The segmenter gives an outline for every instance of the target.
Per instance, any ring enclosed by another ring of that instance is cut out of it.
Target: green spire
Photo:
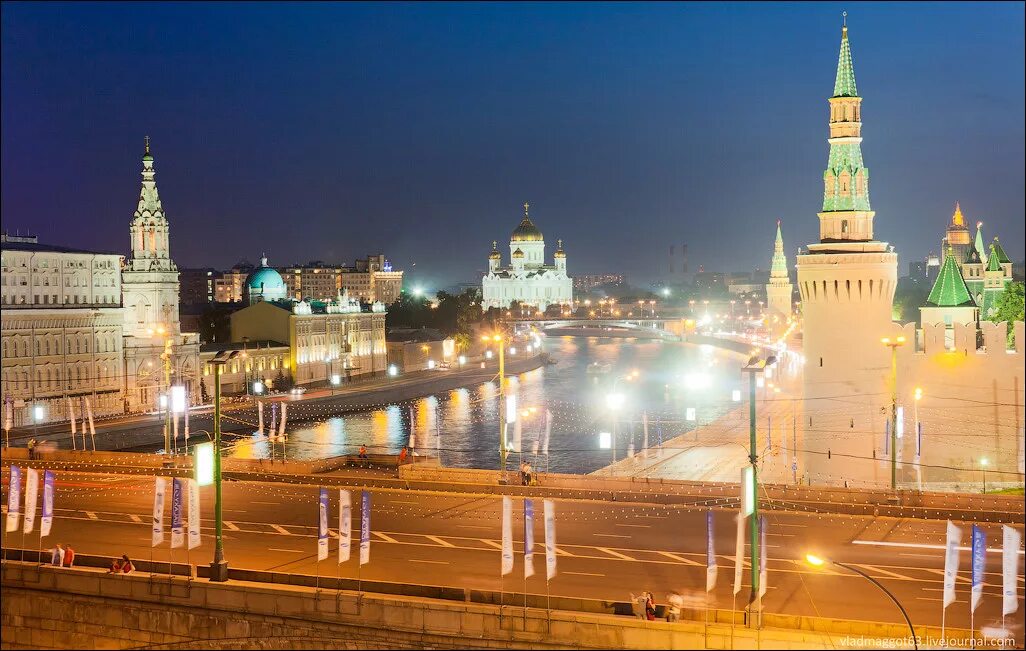
[[[995,249],[995,245],[993,242],[990,246],[990,253],[988,258],[987,271],[1002,271],[1000,259],[1000,256]]]
[[[842,29],[842,38],[833,96],[836,97],[858,97],[849,41],[847,35],[847,28],[845,24]],[[845,13],[845,22],[846,24],[846,11]]]
[[[781,228],[781,223],[778,219],[774,251],[771,264],[771,278],[787,278],[788,276],[786,257],[785,258]]]
[[[1011,261],[1000,244],[997,236],[995,237],[991,246],[990,251],[991,256],[997,255],[999,263],[1010,263]]]
[[[941,269],[927,300],[928,304],[932,306],[943,307],[973,306],[976,305],[968,289],[949,247],[948,255],[946,255]]]
[[[984,263],[988,263],[988,255],[982,234],[982,222],[977,222],[977,229],[974,242],[974,248],[978,254],[981,261]]]

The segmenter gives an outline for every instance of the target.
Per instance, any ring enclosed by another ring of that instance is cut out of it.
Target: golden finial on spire
[[[845,33],[847,28],[846,26],[846,22],[847,12],[843,10],[842,15],[842,20],[843,22],[842,28]]]
[[[957,226],[964,226],[965,224],[963,215],[960,209],[960,204],[956,201],[955,211],[952,218],[952,225]]]
[[[524,208],[525,218],[529,218],[529,202],[525,202],[523,205]]]
[[[558,239],[557,242],[558,248],[561,249],[562,249],[563,245],[563,241],[562,239]]]
[[[497,250],[497,241],[495,240],[493,240],[493,250]]]
[[[150,138],[148,135],[144,136],[145,148],[145,154],[150,154]]]

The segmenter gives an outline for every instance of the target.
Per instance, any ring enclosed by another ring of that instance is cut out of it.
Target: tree
[[[1008,344],[1014,347],[1014,331],[1013,327],[1014,321],[1024,321],[1024,282],[1013,282],[1008,285],[996,304],[994,314],[988,319],[994,322],[1007,322]]]
[[[210,396],[207,389],[206,385],[205,380],[201,378],[200,382],[201,396],[201,400],[203,404],[207,404],[210,400]]]

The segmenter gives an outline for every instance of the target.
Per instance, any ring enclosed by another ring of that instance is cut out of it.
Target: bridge
[[[530,325],[550,334],[566,334],[588,336],[625,336],[680,340],[684,333],[684,319],[664,317],[631,317],[585,318],[561,317],[559,318],[541,318],[515,319],[514,323]]]

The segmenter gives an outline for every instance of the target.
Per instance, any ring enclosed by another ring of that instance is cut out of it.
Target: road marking
[[[416,505],[421,503],[417,501],[401,500],[385,500],[387,503],[404,504]]]
[[[292,533],[285,529],[281,526],[276,524],[269,524],[274,530],[280,534],[287,535],[293,535]]]
[[[604,574],[596,573],[580,572],[568,571],[564,570],[559,573],[564,574],[568,574],[584,576],[600,577],[604,577]]]
[[[239,527],[238,527],[233,523],[229,521],[223,521],[223,525],[231,531],[240,531]]]
[[[372,533],[378,536],[386,542],[391,543],[398,543],[399,541],[392,537],[378,531],[373,531]]]
[[[480,541],[481,542],[491,546],[497,549],[502,549],[502,545],[494,541],[487,539],[479,539]]]
[[[250,503],[255,504],[270,505],[279,506],[282,504],[278,502],[250,500]]]
[[[875,571],[894,578],[905,580],[913,580],[912,578],[887,570],[880,568],[879,566],[867,564],[856,564],[857,566]]]
[[[491,527],[483,525],[464,525],[460,524],[462,525],[457,525],[457,527],[462,528],[485,529],[491,529]]]
[[[945,571],[931,568],[918,568],[918,569],[936,574],[941,576],[945,576]],[[966,584],[971,584],[970,580],[964,577],[956,575],[956,579]]]
[[[424,559],[407,559],[408,561],[413,562],[427,563],[436,564],[451,564],[447,561],[426,560]]]
[[[884,541],[875,541],[853,540],[852,544],[879,546],[901,547],[910,548],[945,550],[946,546],[942,544],[931,544],[911,543]],[[987,552],[999,553],[1003,551],[1001,548],[987,548]],[[971,551],[971,547],[962,546],[958,548],[961,551]],[[1021,555],[1026,555],[1026,551],[1022,550],[1017,552]]]
[[[572,557],[576,556],[576,555],[572,553],[558,547],[556,547],[556,551],[557,555],[571,556]]]
[[[607,553],[615,557],[617,557],[623,560],[633,561],[637,561],[637,559],[631,557],[616,551],[606,548],[600,547],[596,547],[596,549],[602,552]]]
[[[304,553],[304,550],[287,549],[279,548],[268,548],[269,551],[285,552],[292,553]]]
[[[98,516],[93,512],[87,511],[85,511],[86,516],[91,520],[99,520]]]
[[[691,560],[670,552],[658,551],[660,552],[656,552],[661,555],[683,563],[689,565],[699,566],[703,564],[696,561]]]
[[[613,534],[593,533],[593,535],[597,536],[608,537],[625,538],[629,539],[631,537],[628,535]]]
[[[129,514],[129,516],[134,522],[138,523],[142,523],[143,521],[141,517],[137,515],[133,514]]]
[[[435,542],[444,547],[455,548],[455,545],[437,536],[431,535],[425,535],[425,537]]]
[[[616,523],[616,526],[624,527],[643,528],[650,528],[652,525],[631,524],[623,523]]]

